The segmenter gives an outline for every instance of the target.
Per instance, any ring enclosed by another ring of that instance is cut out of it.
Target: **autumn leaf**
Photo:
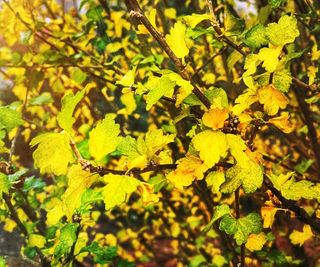
[[[264,245],[267,241],[266,237],[264,233],[260,233],[258,234],[250,234],[247,241],[245,245],[246,248],[251,251],[258,251],[262,250],[262,249]]]
[[[183,187],[191,185],[192,183],[195,179],[199,180],[203,179],[204,175],[204,173],[208,168],[203,162],[203,161],[196,157],[191,156],[187,156],[177,161],[178,166],[175,170],[171,172],[167,175],[167,179],[175,185],[175,187],[181,190],[183,189]]]
[[[99,122],[93,130],[89,134],[89,152],[97,161],[101,161],[105,156],[114,151],[117,147],[120,141],[120,137],[118,137],[120,130],[120,126],[114,122],[114,115],[108,113],[103,120]]]
[[[200,157],[209,168],[214,166],[215,164],[219,162],[220,158],[224,158],[226,155],[228,149],[228,145],[227,140],[225,134],[219,131],[206,130],[193,137],[192,142],[195,148],[199,153]]]
[[[310,225],[304,225],[303,228],[302,232],[295,230],[291,233],[289,237],[292,243],[292,244],[302,246],[305,242],[306,241],[310,239],[314,236],[312,231]]]
[[[66,133],[45,133],[33,138],[29,145],[32,147],[37,146],[37,149],[33,152],[33,156],[34,162],[36,167],[40,168],[40,173],[53,173],[56,175],[63,175],[67,173],[68,167],[69,164],[75,161],[70,145],[70,139]]]
[[[213,128],[211,129],[216,130],[222,128],[223,128],[225,120],[229,117],[227,109],[210,108],[209,110],[205,112],[202,118],[203,124],[208,127]]]
[[[259,89],[258,92],[259,102],[264,105],[264,111],[269,115],[274,115],[278,113],[279,109],[285,109],[288,103],[288,100],[284,94],[278,90],[272,85],[268,85]]]
[[[278,23],[269,23],[266,29],[266,34],[268,38],[273,45],[281,47],[282,46],[286,44],[294,42],[295,38],[299,36],[299,31],[297,25],[297,20],[296,18],[292,16],[285,15],[280,17]]]
[[[65,95],[62,100],[62,108],[60,112],[59,112],[57,116],[57,120],[59,124],[60,127],[69,133],[71,133],[72,126],[75,122],[75,118],[73,118],[73,113],[77,105],[82,99],[84,96],[86,90],[84,89],[81,91],[77,92],[76,96],[72,93]]]
[[[106,210],[109,210],[121,204],[128,198],[130,194],[137,190],[137,188],[140,184],[140,181],[130,176],[126,175],[120,175],[108,174],[103,177],[103,181],[107,184],[102,188],[103,201],[104,200]]]
[[[283,112],[280,116],[272,118],[267,121],[267,123],[269,123],[275,126],[285,133],[289,133],[293,131],[294,128],[292,124],[289,120],[289,113],[287,112]]]

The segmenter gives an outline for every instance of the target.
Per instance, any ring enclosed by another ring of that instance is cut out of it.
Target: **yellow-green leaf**
[[[8,178],[4,173],[0,172],[0,198],[2,198],[2,193],[8,193],[10,188],[10,182]]]
[[[68,185],[67,189],[64,193],[61,198],[65,207],[66,215],[70,220],[76,209],[80,207],[81,203],[81,198],[84,191],[91,186],[91,184],[97,180],[97,174],[94,174],[84,171],[80,165],[73,165],[69,170],[67,175],[68,181]]]
[[[215,164],[219,162],[220,158],[225,157],[228,149],[227,139],[225,134],[219,131],[205,130],[195,136],[192,140],[194,147],[199,153],[200,157],[209,168],[214,166]]]
[[[62,108],[60,112],[59,112],[57,116],[57,120],[59,124],[60,127],[69,133],[71,133],[72,125],[74,124],[75,120],[72,116],[76,106],[82,99],[85,93],[85,88],[81,91],[77,92],[76,96],[72,93],[65,95],[62,100]]]
[[[34,151],[33,156],[36,168],[40,168],[40,173],[52,173],[56,175],[63,175],[67,173],[67,169],[69,164],[75,161],[70,145],[70,139],[66,133],[46,133],[38,136],[32,139],[30,143],[31,147],[37,146],[37,149]]]
[[[189,51],[188,46],[187,48],[185,37],[186,39],[186,27],[181,21],[177,21],[174,25],[172,29],[170,30],[170,34],[166,35],[166,40],[168,44],[172,50],[178,58],[182,58],[188,55]]]
[[[174,91],[175,83],[165,76],[160,77],[160,78],[153,76],[149,79],[149,80],[146,86],[149,90],[147,97],[146,104],[147,102],[146,110],[150,110],[150,109],[161,97],[166,96],[170,97],[172,96]]]
[[[266,32],[267,36],[271,43],[276,46],[280,46],[280,47],[286,44],[294,42],[295,38],[299,36],[299,31],[297,25],[297,19],[292,16],[284,15],[286,16],[281,16],[278,22],[279,23],[271,23],[267,25]]]
[[[109,210],[121,204],[128,198],[130,194],[134,192],[140,184],[140,181],[130,176],[126,175],[120,175],[108,174],[103,177],[104,181],[107,185],[102,188],[102,194],[104,198],[105,206],[105,210]]]
[[[98,122],[97,126],[89,133],[89,142],[88,140],[90,154],[97,160],[100,161],[107,155],[115,150],[118,145],[120,141],[120,137],[118,137],[120,132],[120,128],[119,124],[116,124],[114,120],[114,115],[108,113],[103,120]]]
[[[208,20],[210,19],[210,15],[208,14],[197,14],[193,13],[192,15],[183,16],[182,19],[185,23],[193,29],[194,28],[201,22],[204,20]]]

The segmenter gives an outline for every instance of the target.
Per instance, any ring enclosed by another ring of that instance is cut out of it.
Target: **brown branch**
[[[166,41],[160,33],[155,29],[147,18],[136,0],[125,0],[129,12],[132,17],[137,19],[146,27],[149,32],[158,43],[161,47],[166,53],[177,68],[182,78],[186,80],[190,81],[193,86],[193,92],[198,98],[205,106],[205,107],[209,109],[211,105],[210,101],[208,99],[202,92],[198,87],[193,79],[186,69],[186,66],[182,64],[181,60],[178,58],[169,46]]]
[[[9,210],[10,214],[10,216],[15,223],[16,223],[22,234],[28,237],[28,232],[26,228],[19,218],[13,205],[12,204],[10,197],[10,195],[3,193],[2,195],[5,202]],[[43,267],[47,267],[51,266],[50,264],[44,255],[38,247],[35,247],[35,249],[40,258],[41,264]]]
[[[242,50],[242,48],[227,37],[223,35],[223,33],[219,25],[219,23],[217,19],[216,18],[214,9],[213,5],[212,0],[207,0],[207,4],[209,8],[211,16],[210,22],[213,27],[215,31],[218,35],[217,38],[223,41],[230,46],[236,50],[244,56],[247,56],[248,53]]]
[[[292,211],[296,214],[298,219],[306,224],[310,225],[317,233],[320,233],[320,221],[317,219],[313,218],[310,216],[308,214],[304,209],[297,206],[295,201],[289,200],[283,197],[280,191],[274,187],[272,183],[269,178],[265,175],[264,178],[264,183],[269,190],[281,201],[284,207]]]
[[[293,88],[300,108],[302,112],[308,129],[308,133],[313,149],[314,155],[319,169],[320,167],[320,146],[318,142],[317,134],[312,117],[311,118],[311,113],[310,109],[308,105],[305,101],[304,93],[295,86]]]

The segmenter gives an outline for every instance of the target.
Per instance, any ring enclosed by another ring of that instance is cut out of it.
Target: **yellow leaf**
[[[214,108],[210,108],[209,110],[205,112],[202,118],[203,124],[208,127],[213,128],[211,129],[216,130],[222,128],[223,128],[225,120],[229,117],[227,109],[223,108],[223,109]]]
[[[131,87],[134,83],[135,75],[137,66],[134,66],[136,67],[132,67],[134,68],[130,70],[121,78],[121,80],[116,82],[116,84],[117,84],[127,87]]]
[[[120,137],[118,137],[120,132],[120,128],[119,124],[116,124],[114,120],[114,115],[110,114],[106,114],[105,118],[97,124],[97,125],[89,134],[89,140],[88,142],[90,155],[91,154],[96,160],[100,161],[107,155],[115,150],[120,141]]]
[[[53,173],[56,175],[62,175],[66,174],[69,163],[74,162],[74,158],[73,153],[70,146],[70,139],[66,133],[46,133],[38,136],[32,139],[30,143],[31,147],[38,145],[37,149],[34,151],[33,156],[35,162],[35,166],[39,168],[41,173]]]
[[[253,251],[260,251],[263,247],[267,240],[265,235],[262,231],[262,233],[256,234],[250,234],[246,243],[245,246],[248,250]]]
[[[249,168],[250,164],[249,166],[250,159],[244,151],[247,149],[247,146],[241,136],[232,134],[227,134],[227,140],[230,150],[231,155],[233,156],[239,165],[243,168]]]
[[[263,206],[261,209],[261,215],[263,219],[263,228],[272,228],[272,224],[273,225],[276,213],[278,210],[278,208],[269,206]]]
[[[195,14],[184,16],[183,15],[182,20],[193,29],[194,28],[201,22],[204,20],[208,20],[210,19],[210,15],[208,14],[197,14],[193,13]]]
[[[29,238],[28,246],[33,247],[43,248],[45,245],[46,244],[46,240],[44,236],[37,234],[31,234],[30,233]]]
[[[275,117],[268,120],[268,123],[272,124],[278,128],[285,133],[289,133],[293,131],[294,128],[292,124],[289,120],[289,114],[288,112],[284,112],[280,115],[282,116]]]
[[[188,55],[189,51],[188,47],[186,45],[186,40],[185,42],[186,34],[186,27],[181,21],[177,21],[174,25],[172,29],[170,30],[170,34],[166,35],[166,40],[169,46],[178,58],[182,58]]]
[[[220,171],[213,171],[208,174],[205,179],[208,187],[212,189],[210,190],[215,194],[219,194],[220,192],[220,187],[225,181],[225,176],[224,172]]]
[[[130,91],[122,94],[120,98],[121,102],[125,105],[126,114],[129,115],[130,115],[135,111],[137,106],[136,103],[134,95],[134,93]]]
[[[8,218],[6,218],[5,223],[3,227],[3,230],[7,232],[11,232],[15,229],[17,225],[16,222]]]
[[[62,108],[60,112],[59,112],[57,116],[57,120],[59,124],[60,127],[69,133],[71,133],[72,126],[75,122],[75,118],[73,118],[73,113],[77,105],[82,99],[86,91],[86,89],[82,89],[84,90],[80,91],[75,95],[72,93],[65,95],[62,100]]]
[[[259,102],[264,105],[264,111],[269,115],[274,115],[278,112],[279,108],[283,109],[286,108],[287,104],[288,104],[288,100],[284,94],[278,90],[271,84],[270,84],[259,89],[258,92]]]
[[[167,175],[167,179],[174,184],[176,188],[182,190],[184,186],[188,186],[192,184],[192,182],[196,179],[201,180],[199,179],[203,179],[203,175],[204,173],[208,168],[199,158],[191,156],[186,157],[178,160],[177,163],[178,165],[176,169]]]
[[[105,210],[109,210],[121,204],[128,198],[130,194],[134,192],[140,184],[140,181],[130,176],[124,175],[120,175],[108,174],[103,177],[104,181],[107,185],[102,188],[102,194],[104,198],[105,206]]]
[[[292,243],[292,244],[301,246],[309,239],[313,237],[313,234],[310,225],[304,225],[303,230],[302,232],[295,230],[291,233],[289,237]]]
[[[282,50],[282,48],[281,46],[277,47],[273,46],[274,45],[269,44],[269,47],[261,48],[258,54],[258,59],[262,61],[264,61],[263,62],[262,66],[269,72],[274,72],[276,69],[279,62],[279,57]]]
[[[146,16],[150,22],[152,26],[156,29],[157,29],[156,24],[156,13],[157,13],[155,8],[153,8],[149,11],[151,12],[146,12]],[[149,32],[147,28],[143,25],[139,24],[141,25],[138,25],[138,29],[137,33],[140,34],[149,34]]]
[[[67,175],[68,181],[68,185],[67,189],[61,197],[65,206],[66,214],[70,220],[76,209],[80,207],[82,194],[85,190],[91,186],[93,182],[97,181],[97,174],[92,174],[88,172],[84,171],[80,165],[73,165],[69,170]]]
[[[228,148],[227,140],[225,134],[219,131],[206,130],[194,136],[192,140],[194,147],[199,153],[200,157],[209,168],[213,167],[217,163],[218,163],[220,159],[226,156]]]
[[[236,105],[234,107],[233,105],[232,111],[234,115],[238,115],[242,113],[245,110],[250,107],[250,105],[258,101],[257,89],[255,88],[247,88],[244,93],[237,97],[237,98],[235,101]]]
[[[48,211],[47,215],[47,219],[46,221],[49,226],[57,224],[61,218],[65,215],[65,213],[63,209],[63,204],[64,203],[60,202],[60,205],[56,205],[55,207]]]
[[[142,198],[142,201],[144,205],[148,205],[150,204],[157,203],[159,200],[159,196],[156,194],[154,194],[154,189],[153,185],[143,182],[142,181],[138,187],[138,190]]]
[[[308,84],[311,85],[314,83],[316,76],[318,72],[318,67],[313,66],[309,66],[307,70],[308,70],[307,73],[309,80]]]

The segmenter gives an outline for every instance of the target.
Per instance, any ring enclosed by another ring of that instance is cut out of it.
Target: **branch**
[[[213,5],[212,0],[207,0],[207,4],[209,8],[211,15],[212,16],[210,20],[211,24],[218,35],[218,37],[216,38],[220,39],[232,47],[244,56],[247,56],[248,53],[242,50],[240,46],[235,43],[230,39],[228,37],[224,36],[222,31],[216,18]]]
[[[297,206],[295,202],[291,200],[288,200],[282,196],[281,192],[274,187],[272,183],[266,175],[264,177],[264,183],[269,190],[281,201],[284,207],[292,211],[296,214],[298,219],[306,224],[310,225],[316,232],[320,233],[320,221],[308,215],[308,214],[304,209]]]
[[[16,223],[22,234],[28,237],[28,232],[26,228],[19,218],[13,205],[12,204],[10,197],[10,195],[3,193],[2,195],[5,202],[9,210],[11,218]],[[48,262],[46,258],[38,247],[35,247],[36,251],[40,258],[41,264],[43,267],[47,267],[51,266],[49,262]]]
[[[161,47],[166,53],[177,68],[182,78],[186,80],[190,81],[193,86],[193,92],[204,105],[208,109],[210,108],[211,104],[207,97],[206,97],[198,87],[193,79],[186,69],[186,66],[182,64],[181,60],[178,58],[169,46],[166,41],[163,37],[152,25],[143,12],[136,0],[125,0],[129,12],[131,16],[137,19],[146,27],[149,32],[158,43]]]
[[[313,149],[314,155],[319,169],[320,167],[320,146],[318,142],[317,133],[317,132],[313,123],[313,120],[311,116],[311,112],[309,108],[309,107],[305,101],[303,92],[297,88],[295,85],[293,88],[300,108],[303,114],[308,129],[308,133]]]

